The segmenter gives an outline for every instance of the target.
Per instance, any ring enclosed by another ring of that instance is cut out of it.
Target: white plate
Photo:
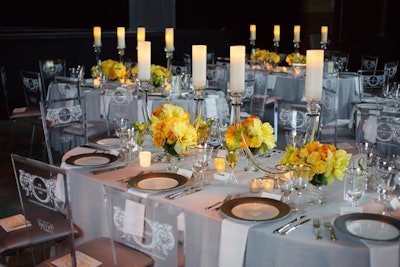
[[[366,213],[354,213],[340,216],[335,220],[334,224],[337,229],[342,232],[349,235],[355,237],[369,240],[382,241],[395,241],[399,240],[400,234],[400,221],[395,219],[391,217],[378,214]]]
[[[115,136],[99,136],[101,137],[97,137],[89,139],[89,142],[94,146],[101,148],[107,149],[118,148],[120,144],[119,145],[120,141],[119,138]]]

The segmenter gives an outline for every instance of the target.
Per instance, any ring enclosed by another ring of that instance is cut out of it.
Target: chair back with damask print
[[[385,89],[388,83],[388,70],[359,70],[358,73],[360,93],[360,102],[364,102],[368,101],[368,98],[378,97],[382,97]]]
[[[361,61],[361,65],[360,70],[377,70],[379,57],[377,56],[363,55]]]
[[[57,58],[53,59],[43,59],[39,60],[39,68],[42,79],[42,85],[45,91],[45,93],[47,93],[48,87],[52,81],[54,81],[55,77],[58,76],[67,76],[66,64],[66,60],[62,58]]]
[[[392,82],[396,81],[397,72],[398,72],[399,61],[392,61],[390,62],[386,62],[384,65],[384,70],[386,70],[388,71],[388,75],[389,83]]]
[[[155,260],[155,266],[184,266],[184,217],[181,209],[173,205],[164,203],[129,192],[120,190],[106,185],[104,185],[105,197],[111,236],[114,241],[148,254]]]

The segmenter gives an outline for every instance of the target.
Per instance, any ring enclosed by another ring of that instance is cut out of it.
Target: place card
[[[179,168],[177,172],[177,174],[184,176],[188,179],[190,179],[192,176],[193,172],[194,171],[190,170]]]
[[[230,174],[231,173],[223,172],[217,172],[219,173],[214,173],[214,179],[224,181],[228,179]]]

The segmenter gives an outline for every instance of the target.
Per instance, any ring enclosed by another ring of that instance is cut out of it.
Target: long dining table
[[[297,215],[291,211],[283,217],[272,220],[258,221],[239,220],[221,211],[206,210],[205,207],[222,200],[229,194],[240,194],[240,197],[257,197],[269,199],[281,199],[278,188],[271,192],[250,193],[248,180],[266,176],[260,172],[244,171],[247,161],[242,157],[234,170],[240,184],[236,185],[224,183],[227,175],[216,175],[212,160],[205,173],[210,182],[201,191],[172,200],[164,197],[172,192],[146,192],[145,196],[154,200],[176,206],[183,210],[185,230],[185,250],[186,266],[218,266],[222,267],[249,266],[374,266],[399,266],[400,261],[399,241],[374,241],[358,238],[340,231],[334,225],[337,241],[330,240],[328,230],[322,225],[323,238],[317,241],[311,221],[286,235],[275,234],[274,230],[294,219]],[[153,161],[149,168],[141,168],[137,159],[124,168],[99,174],[91,174],[88,169],[69,165],[64,162],[69,156],[92,152],[97,148],[77,147],[65,153],[62,166],[68,169],[68,173],[72,203],[72,212],[75,224],[82,229],[82,235],[76,242],[82,242],[92,238],[109,235],[103,192],[104,184],[136,195],[144,193],[118,181],[137,175],[140,171],[149,172],[165,172],[167,163]],[[334,218],[340,215],[343,208],[351,208],[351,202],[343,198],[343,182],[337,179],[334,183],[324,187],[324,204],[308,204],[306,215],[309,219],[327,217]],[[277,149],[267,157],[259,157],[258,160],[267,166],[273,166],[278,163],[284,152]],[[162,151],[153,146],[150,136],[147,137],[142,149],[151,151],[154,156]],[[178,162],[179,172],[187,174],[191,169],[191,163],[189,159]],[[374,196],[366,194],[362,199],[368,204]],[[365,205],[364,212],[373,210],[370,206]],[[305,197],[310,197],[312,190],[306,190]],[[120,161],[113,165],[122,165]],[[188,184],[194,181],[189,178]],[[295,191],[291,195],[295,199]]]

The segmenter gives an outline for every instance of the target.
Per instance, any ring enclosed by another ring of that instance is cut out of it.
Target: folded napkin
[[[219,267],[242,267],[244,263],[244,258],[247,242],[248,230],[255,224],[248,222],[244,222],[238,223],[229,218],[222,220],[220,242],[219,263]]]
[[[370,255],[370,267],[391,266],[400,266],[399,251],[400,247],[398,242],[391,242],[389,246],[380,242],[371,241],[367,240],[361,240],[369,249]]]

